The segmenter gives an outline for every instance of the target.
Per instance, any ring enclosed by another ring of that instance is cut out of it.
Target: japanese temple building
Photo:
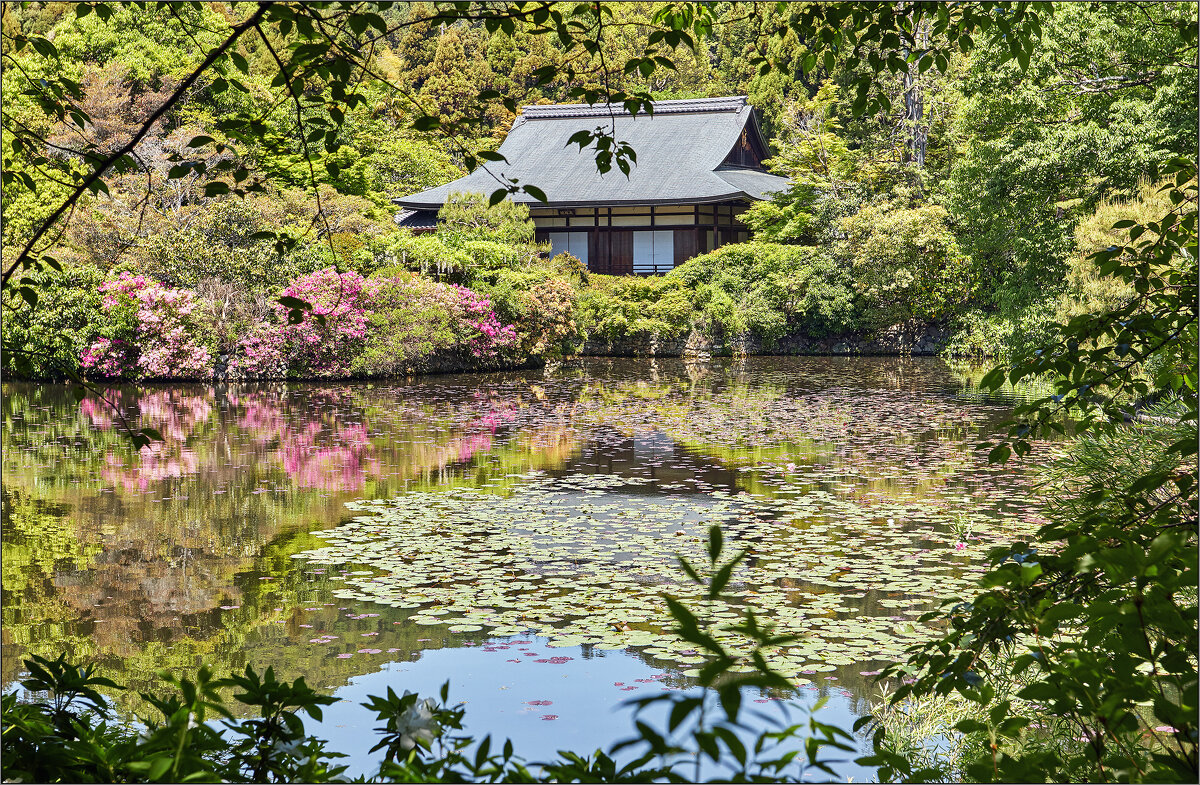
[[[725,244],[747,240],[747,230],[737,217],[752,203],[788,187],[788,179],[769,174],[761,163],[769,154],[753,110],[744,97],[656,101],[653,114],[631,114],[605,105],[526,105],[499,150],[508,162],[487,164],[497,174],[542,188],[547,204],[520,192],[508,198],[529,204],[538,240],[552,243],[552,255],[567,251],[583,261],[591,271],[609,274],[648,274],[665,272],[692,257]],[[403,209],[396,221],[417,231],[435,229],[437,211],[451,193],[491,193],[499,186],[496,178],[481,168],[453,182],[393,201]],[[615,113],[616,139],[630,143],[638,159],[628,178],[615,167],[603,176],[597,170],[592,149],[582,151],[567,139],[580,130],[611,129]]]

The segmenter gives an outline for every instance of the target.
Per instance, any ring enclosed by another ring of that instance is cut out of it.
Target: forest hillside
[[[918,330],[933,324],[946,354],[1008,357],[1044,340],[1049,323],[1119,304],[1130,292],[1096,274],[1087,256],[1116,242],[1115,221],[1152,219],[1171,207],[1159,190],[1158,163],[1195,152],[1197,108],[1195,50],[1178,32],[1195,9],[1185,3],[1061,3],[1042,19],[1033,53],[1017,58],[989,38],[959,52],[943,49],[872,77],[878,96],[865,110],[857,85],[883,59],[906,56],[895,41],[868,42],[865,58],[820,57],[793,33],[774,34],[786,20],[774,4],[717,4],[713,26],[695,47],[671,46],[654,21],[663,4],[616,3],[593,52],[581,51],[519,19],[510,31],[480,21],[439,19],[435,5],[400,3],[379,12],[384,31],[361,53],[365,67],[347,76],[356,97],[340,105],[283,98],[272,34],[243,36],[230,54],[237,69],[204,72],[134,147],[136,164],[75,204],[51,251],[63,271],[32,271],[38,303],[7,286],[4,371],[32,377],[60,377],[68,367],[94,376],[203,378],[368,376],[444,368],[509,367],[578,352],[590,343],[704,335],[734,347],[741,338],[768,352],[785,336],[872,338],[900,324]],[[661,99],[746,95],[759,113],[775,173],[792,178],[791,191],[746,213],[752,241],[705,254],[660,277],[600,276],[536,243],[524,208],[467,196],[444,209],[438,233],[417,236],[395,225],[393,199],[453,180],[479,163],[503,172],[493,153],[524,104],[584,101],[612,93]],[[231,7],[217,3],[124,5],[81,16],[70,3],[4,4],[5,129],[3,198],[5,258],[14,259],[66,194],[89,158],[120,148],[221,40]],[[21,85],[40,82],[77,89],[85,119],[49,111],[44,95]],[[257,117],[251,136],[226,134],[224,117]],[[294,322],[282,297],[325,318]],[[15,45],[30,36],[44,36],[49,48]],[[643,65],[668,55],[672,67]]]

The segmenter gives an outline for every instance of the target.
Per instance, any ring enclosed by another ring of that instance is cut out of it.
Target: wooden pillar
[[[613,244],[612,215],[612,207],[607,207],[607,221],[608,227],[606,232],[607,238],[607,251],[606,274],[612,274],[613,266]]]

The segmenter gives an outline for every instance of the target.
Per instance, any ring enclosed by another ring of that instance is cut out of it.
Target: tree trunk
[[[905,162],[924,168],[928,129],[924,126],[923,98],[922,89],[917,77],[913,72],[916,64],[912,64],[904,77],[904,101],[905,107],[904,120],[908,133],[908,150]]]
[[[903,120],[908,134],[908,148],[904,161],[919,168],[924,168],[928,131],[924,116],[923,87],[921,83],[918,65],[920,61],[920,56],[914,62],[910,63],[904,75],[903,81],[905,110]],[[915,43],[918,51],[922,56],[928,48],[929,33],[927,23],[922,19],[914,33]],[[910,52],[905,51],[906,58]]]

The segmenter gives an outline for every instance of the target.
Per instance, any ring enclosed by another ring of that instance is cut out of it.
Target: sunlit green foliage
[[[525,204],[506,201],[489,207],[483,194],[452,194],[438,213],[438,235],[450,244],[460,244],[472,241],[492,241],[497,243],[514,245],[531,244],[534,239],[534,226],[529,217],[529,207]]]
[[[592,274],[588,278],[588,286],[581,291],[579,302],[581,324],[589,335],[614,340],[645,334],[668,338],[674,338],[686,333],[691,326],[692,303],[685,285],[676,277],[624,277]]]
[[[879,328],[914,319],[927,323],[952,313],[971,293],[967,262],[947,224],[945,211],[937,207],[925,206],[914,209],[869,206],[841,222],[847,234],[845,243],[857,292],[864,298],[863,313],[867,326]]]
[[[957,692],[987,710],[987,720],[963,720],[957,729],[988,736],[989,748],[965,769],[971,778],[1009,780],[1050,779],[1192,781],[1197,772],[1197,563],[1196,170],[1194,162],[1177,158],[1162,169],[1172,179],[1162,188],[1173,208],[1160,219],[1144,224],[1129,218],[1114,226],[1128,231],[1128,240],[1091,256],[1100,276],[1129,286],[1133,293],[1105,312],[1082,314],[1054,328],[1052,343],[986,375],[980,385],[991,389],[1032,376],[1048,375],[1054,392],[1019,404],[1007,439],[992,448],[991,459],[1001,462],[1031,452],[1030,439],[1067,430],[1066,417],[1080,439],[1051,475],[1050,523],[1034,539],[995,550],[984,594],[945,612],[952,629],[942,641],[915,650],[905,669],[918,677],[896,695]],[[1029,718],[997,696],[996,686],[1016,675],[1027,682],[1016,696],[1039,703],[1080,728],[1081,748],[1023,743]],[[903,757],[880,757],[894,777],[912,774]],[[1003,653],[1014,659],[996,674],[989,656]],[[1146,408],[1147,401],[1165,397],[1163,406]]]
[[[798,327],[807,334],[820,336],[845,330],[854,323],[855,311],[850,279],[846,271],[837,265],[825,249],[753,242],[724,247],[686,262],[667,276],[683,282],[694,294],[694,302],[704,329],[733,336],[751,334],[769,343]]]

